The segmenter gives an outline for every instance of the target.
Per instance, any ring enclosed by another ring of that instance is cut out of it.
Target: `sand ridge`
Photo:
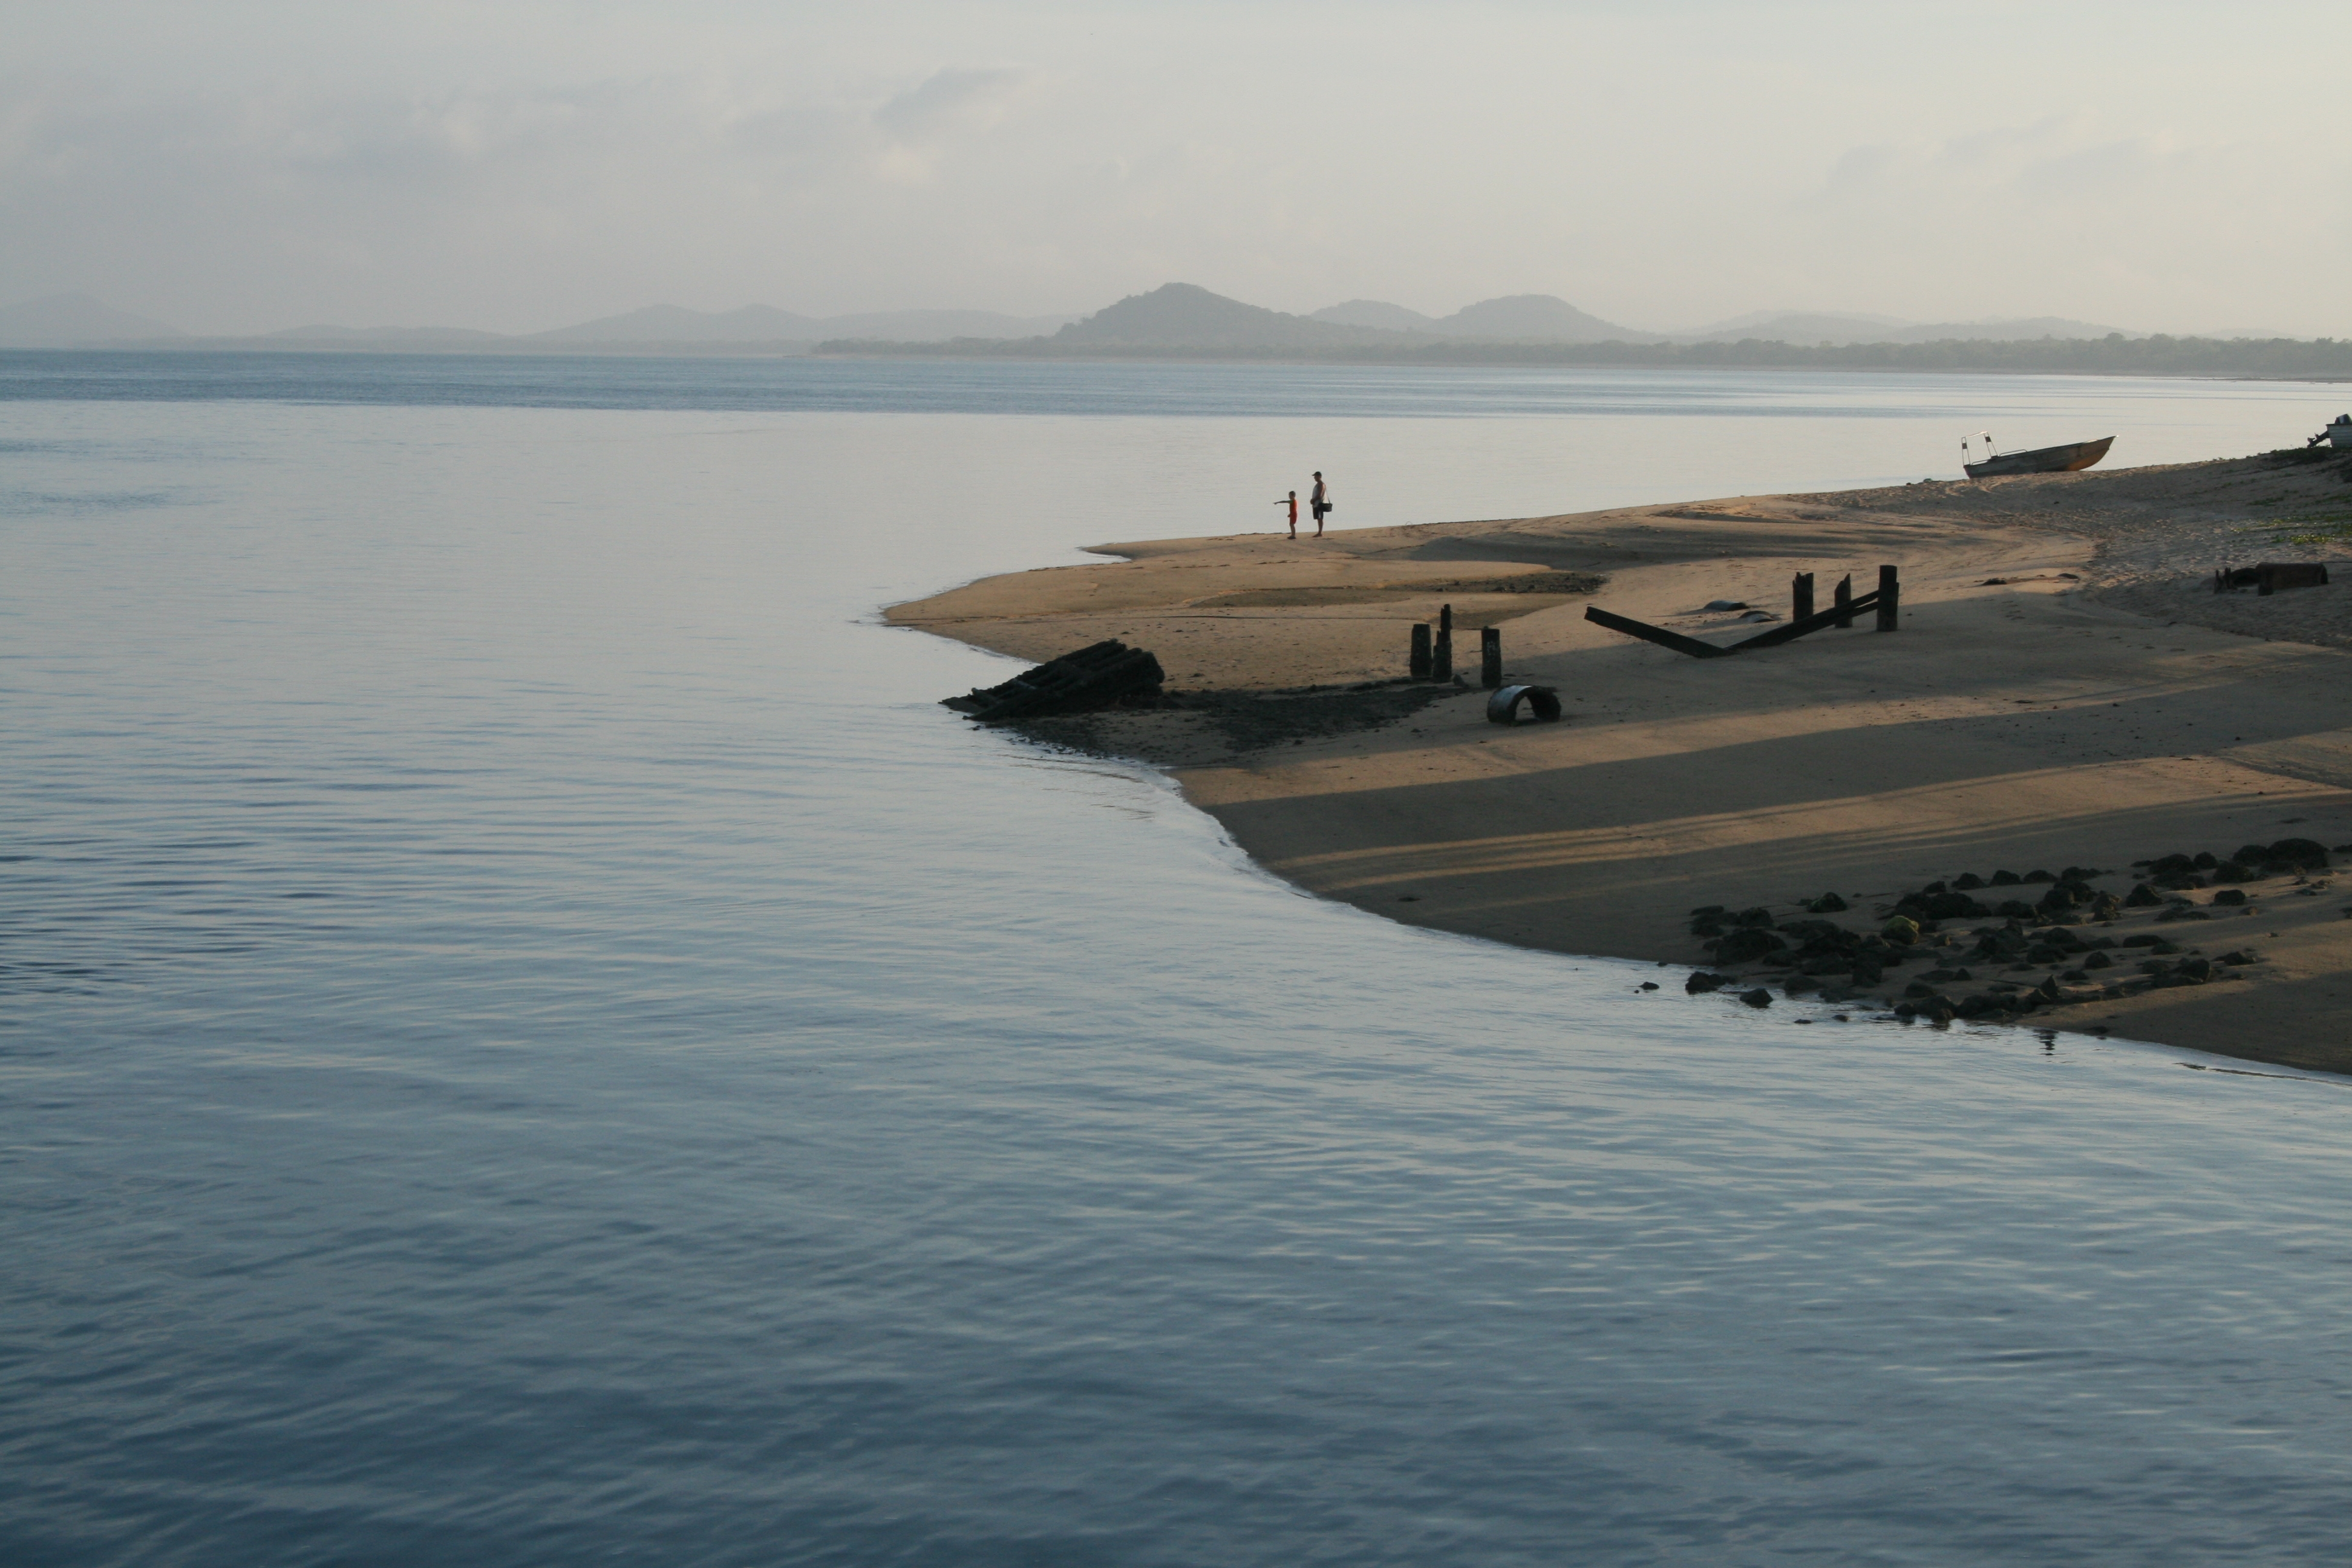
[[[1213,689],[1227,704],[1255,694],[1389,679],[1402,673],[1407,626],[1451,601],[1462,629],[1502,625],[1508,675],[1559,687],[1569,721],[1507,730],[1485,722],[1482,693],[1459,691],[1379,723],[1273,742],[1183,710],[1102,715],[1088,742],[1159,762],[1259,860],[1306,889],[1408,921],[1562,952],[1704,964],[1689,910],[1698,905],[1761,906],[1786,919],[1825,890],[1848,898],[1859,929],[1903,890],[1967,873],[2096,866],[2119,893],[2134,861],[2297,837],[2352,843],[2352,583],[2273,595],[2212,595],[2211,571],[2260,559],[2328,559],[2352,491],[2347,465],[2282,455],[2202,464],[1808,495],[1725,498],[1571,515],[1335,532],[1319,541],[1258,535],[1100,546],[1123,562],[998,577],[891,611],[891,619],[1037,659],[1109,635],[1158,650],[1176,689]],[[2045,1009],[2032,1020],[2300,1065],[2352,1070],[2352,913],[2324,875],[2254,884],[2244,909],[2203,908],[2212,889],[2178,891],[2212,918],[2162,926],[2181,945],[2260,952],[2237,980]],[[1792,573],[1814,572],[1822,603],[1841,574],[1866,592],[1882,561],[1901,566],[1906,609],[1901,631],[1839,630],[1731,659],[1695,660],[1584,622],[1587,603],[1721,642],[1755,628],[1705,604],[1735,599],[1786,614]],[[1496,580],[1565,572],[1606,577],[1589,593],[1556,574],[1516,595]],[[1475,636],[1458,642],[1475,675]]]

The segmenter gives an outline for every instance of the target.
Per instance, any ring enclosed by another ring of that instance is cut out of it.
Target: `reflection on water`
[[[1254,869],[1150,773],[1039,752],[952,720],[929,701],[1002,668],[978,652],[872,624],[875,605],[1097,539],[1183,532],[1335,448],[1402,477],[1376,503],[1406,514],[1472,492],[1512,511],[1750,489],[1727,465],[1770,445],[1792,485],[1843,481],[1840,421],[1764,415],[1706,444],[1675,414],[1359,421],[21,400],[0,406],[6,840],[0,879],[7,1543],[22,1563],[2188,1562],[2334,1560],[2347,1431],[2336,1197],[2352,1173],[2341,1085],[2075,1037],[1820,1022],[1639,986],[1642,966],[1510,952],[1308,900]],[[1688,454],[1665,489],[1643,463]]]

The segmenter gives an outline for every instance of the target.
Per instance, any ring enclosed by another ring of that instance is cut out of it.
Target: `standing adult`
[[[1310,508],[1315,521],[1317,537],[1323,536],[1326,513],[1335,510],[1322,472],[1317,471],[1313,474],[1314,482],[1310,497]]]

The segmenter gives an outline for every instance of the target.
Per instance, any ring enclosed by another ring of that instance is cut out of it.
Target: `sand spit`
[[[2196,465],[1688,502],[1564,516],[1335,532],[1319,541],[1262,534],[1099,546],[1122,563],[1004,575],[891,610],[890,619],[1034,659],[1108,636],[1156,649],[1189,707],[1072,720],[1058,738],[1159,762],[1261,862],[1308,889],[1407,921],[1551,950],[1716,967],[1692,911],[1711,904],[1796,922],[1827,892],[1851,907],[1826,919],[1874,934],[1902,894],[1967,876],[2097,870],[2091,891],[2124,896],[2166,855],[2229,857],[2289,838],[2352,844],[2352,461],[2288,453]],[[2199,867],[2104,925],[2090,906],[2057,916],[2077,936],[2119,943],[2105,965],[2060,938],[1996,953],[1979,934],[2009,923],[1998,914],[1933,921],[1919,952],[1873,984],[1788,966],[1801,940],[1735,970],[1736,987],[1817,1016],[1843,985],[1853,1006],[2039,990],[2030,1021],[2300,1066],[2352,1072],[2352,880],[2293,868],[2224,885]],[[1580,618],[1586,603],[1726,643],[1754,627],[1704,605],[1731,599],[1785,613],[1793,573],[1872,586],[1879,562],[1900,564],[1906,595],[1901,632],[1831,631],[1779,649],[1703,662],[1606,633]],[[1479,692],[1383,694],[1402,668],[1410,623],[1429,618],[1451,601],[1475,669],[1475,627],[1503,624],[1509,677],[1558,686],[1569,721],[1506,731],[1486,723]],[[2338,584],[2263,597],[2210,592],[2221,566],[2342,557]],[[2158,937],[2178,952],[2151,983],[2144,962]],[[2042,883],[1977,891],[2041,901]]]

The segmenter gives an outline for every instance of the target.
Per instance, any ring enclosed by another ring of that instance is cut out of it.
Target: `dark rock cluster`
[[[2299,871],[2324,869],[2329,865],[2329,849],[2309,838],[2285,838],[2266,846],[2248,843],[2222,859],[2210,852],[2169,854],[2145,863],[2150,886],[2178,891],[2202,888],[2216,883],[2242,883]]]
[[[2300,881],[2329,866],[2329,849],[2311,839],[2293,838],[2241,847],[2226,858],[2210,854],[2171,854],[2134,864],[2140,876],[2124,894],[2094,887],[2093,879],[2119,874],[2088,866],[1962,875],[1906,890],[1876,910],[1874,930],[1843,924],[1823,916],[1850,911],[1848,900],[1833,892],[1793,901],[1795,915],[1782,919],[1768,907],[1703,906],[1691,911],[1690,933],[1700,939],[1713,963],[1685,982],[1688,993],[1733,992],[1753,1007],[1769,1005],[1770,994],[1752,983],[1769,976],[1792,998],[1813,991],[1832,1004],[1894,984],[1891,973],[1919,963],[1925,971],[1903,984],[1891,1010],[1903,1018],[2011,1020],[2043,1009],[2240,978],[2237,971],[2262,961],[2255,952],[2237,949],[2212,959],[2153,931],[2111,936],[2103,930],[2152,909],[2157,922],[2210,920],[2214,915],[2184,896],[2184,890],[2293,875]],[[2210,902],[2231,912],[2252,912],[2245,889],[2228,885]]]

